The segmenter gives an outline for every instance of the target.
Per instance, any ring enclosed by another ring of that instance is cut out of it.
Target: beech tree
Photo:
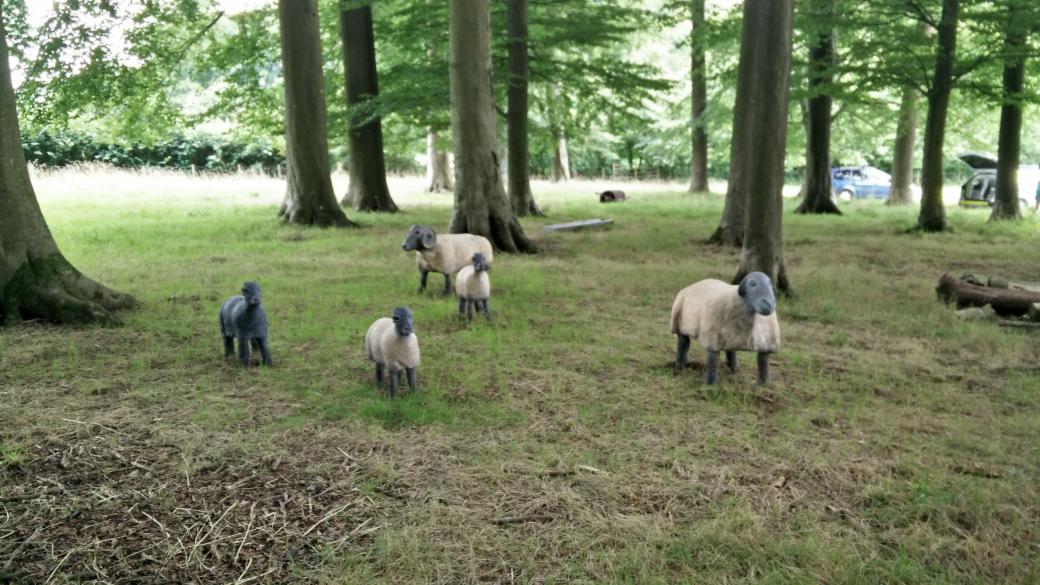
[[[528,29],[527,0],[507,0],[508,69],[507,109],[508,129],[508,192],[513,210],[517,216],[542,215],[531,193],[529,173],[528,113]]]
[[[705,47],[705,30],[706,25],[704,0],[691,0],[691,18],[692,26],[690,39],[691,49],[691,179],[689,191],[693,193],[708,191],[708,140],[705,116],[707,93]]]
[[[371,4],[358,2],[343,2],[340,6],[340,28],[347,101],[349,112],[350,159],[349,168],[350,180],[347,193],[341,202],[344,206],[353,205],[356,210],[395,212],[397,207],[390,195],[386,180],[381,116],[370,106],[379,94]]]
[[[771,278],[778,291],[790,292],[783,257],[782,228],[784,161],[786,148],[789,81],[791,58],[794,0],[746,0],[744,6],[733,142],[734,149],[730,172],[731,188],[736,185],[732,198],[742,200],[745,212],[741,261],[734,282],[753,271],[763,272]],[[736,152],[738,147],[745,149],[740,153]]]
[[[907,85],[902,88],[893,154],[890,192],[886,201],[886,205],[907,205],[912,203],[913,165],[913,160],[917,129],[917,102],[919,94],[914,86]]]
[[[278,216],[290,223],[324,226],[349,226],[356,225],[348,219],[337,203],[331,182],[326,131],[325,85],[322,67],[317,4],[317,0],[280,0],[278,5],[284,82],[287,192]]]
[[[455,155],[455,202],[449,229],[450,233],[470,233],[485,236],[498,248],[507,252],[533,252],[536,248],[524,233],[512,210],[501,180],[500,157],[496,146],[495,121],[491,87],[490,20],[489,3],[485,0],[450,0],[450,44],[449,53],[453,143]]]
[[[946,227],[945,211],[943,203],[943,147],[950,96],[954,83],[958,18],[959,20],[960,0],[943,0],[941,17],[937,24],[938,42],[931,84],[927,92],[928,106],[924,139],[922,167],[922,196],[917,228],[929,232],[945,231]]]
[[[1021,150],[1022,102],[1025,85],[1025,74],[1026,42],[1031,19],[1023,18],[1027,11],[1036,10],[1035,5],[1027,6],[1021,5],[1019,0],[1007,0],[1007,18],[1005,32],[1002,95],[1002,102],[998,143],[998,158],[995,200],[990,220],[1011,220],[1020,218],[1018,172]]]
[[[0,325],[9,325],[24,319],[42,319],[55,323],[114,323],[119,321],[112,311],[133,307],[135,302],[131,296],[115,292],[80,273],[61,253],[42,214],[30,178],[22,147],[6,37],[6,1],[0,0]]]

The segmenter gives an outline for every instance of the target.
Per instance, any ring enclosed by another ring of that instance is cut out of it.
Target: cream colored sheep
[[[459,302],[459,314],[465,313],[468,320],[472,320],[474,305],[483,312],[487,321],[491,318],[489,305],[490,289],[490,279],[487,272],[488,266],[484,257],[480,252],[472,255],[472,264],[462,268],[457,274],[455,286]]]
[[[409,386],[412,392],[418,391],[417,369],[420,362],[419,342],[414,332],[412,311],[406,307],[399,307],[394,309],[392,318],[379,318],[367,330],[365,336],[365,353],[376,365],[376,381],[378,386],[383,387],[383,372],[387,370],[389,392],[391,397],[395,396],[401,374],[407,373]]]
[[[780,338],[779,325],[775,311],[776,302],[770,278],[761,272],[751,272],[737,286],[713,279],[700,281],[680,291],[674,301],[671,313],[671,331],[679,337],[675,366],[678,372],[684,367],[691,340],[695,339],[709,352],[705,383],[712,384],[717,383],[718,355],[721,350],[726,352],[727,365],[733,370],[737,368],[736,351],[758,351],[758,369],[759,383],[768,382],[768,355],[779,350]]]
[[[403,250],[417,252],[417,266],[421,275],[419,293],[426,289],[428,272],[438,272],[445,275],[444,295],[451,293],[451,275],[470,264],[472,255],[479,252],[484,256],[489,267],[494,259],[491,243],[482,236],[470,234],[450,234],[438,235],[430,226],[412,225],[402,245]]]

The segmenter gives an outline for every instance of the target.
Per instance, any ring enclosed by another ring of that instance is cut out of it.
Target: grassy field
[[[784,583],[1038,583],[1040,572],[1040,336],[957,319],[932,291],[941,272],[971,272],[1040,281],[1040,221],[991,226],[984,212],[949,209],[952,233],[908,236],[916,209],[889,209],[875,202],[849,204],[840,218],[784,215],[786,266],[798,296],[779,304],[783,341],[768,388],[756,387],[750,355],[716,387],[702,386],[703,351],[693,349],[690,370],[674,377],[668,315],[676,291],[700,278],[733,276],[740,251],[703,245],[721,214],[721,196],[687,196],[678,185],[627,185],[631,201],[609,207],[593,202],[598,184],[534,185],[549,218],[522,222],[544,251],[533,256],[498,256],[492,273],[494,322],[461,323],[451,299],[415,292],[419,274],[399,245],[410,223],[447,226],[451,196],[421,194],[421,180],[394,180],[392,190],[405,212],[388,216],[351,214],[366,226],[352,231],[301,229],[274,221],[281,184],[264,178],[203,178],[87,172],[36,176],[41,202],[58,242],[76,267],[143,302],[118,329],[68,329],[29,323],[0,333],[0,580],[116,583],[134,576],[149,582],[486,583]],[[423,353],[420,393],[389,402],[377,392],[361,346],[366,326],[402,303],[412,307]],[[223,361],[215,318],[220,302],[253,277],[262,282],[276,368],[241,369]],[[607,231],[542,236],[540,224],[607,215],[617,222]]]

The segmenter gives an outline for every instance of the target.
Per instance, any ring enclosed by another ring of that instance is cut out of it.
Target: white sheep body
[[[455,283],[456,293],[458,297],[469,301],[481,301],[489,299],[490,295],[490,279],[488,273],[484,271],[477,272],[472,264],[462,268],[457,274]]]
[[[420,362],[420,353],[417,335],[413,333],[403,337],[398,335],[392,319],[384,317],[377,320],[366,330],[365,341],[365,350],[368,357],[375,362],[386,366],[391,373],[406,369],[417,368]]]
[[[744,350],[769,353],[778,351],[780,343],[779,323],[775,312],[765,316],[750,312],[738,293],[738,287],[712,278],[695,283],[681,290],[674,301],[671,313],[671,333],[686,335],[694,339],[707,351],[729,351]]]
[[[482,236],[470,234],[439,234],[436,238],[436,242],[433,248],[418,251],[417,264],[420,270],[439,272],[445,274],[454,274],[464,267],[470,265],[472,257],[475,253],[483,254],[489,267],[493,259],[493,252],[491,244],[488,239]]]

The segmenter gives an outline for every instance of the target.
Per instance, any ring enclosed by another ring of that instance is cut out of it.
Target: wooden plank
[[[548,232],[573,231],[591,228],[604,227],[612,224],[614,220],[603,218],[596,218],[563,223],[547,225],[543,227],[543,232]]]

